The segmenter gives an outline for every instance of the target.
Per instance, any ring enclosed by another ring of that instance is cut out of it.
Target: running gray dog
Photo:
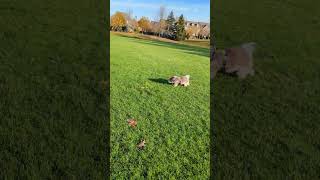
[[[169,78],[168,82],[172,84],[173,84],[174,87],[179,86],[177,85],[186,86],[190,85],[190,80],[189,82],[190,76],[191,75],[184,75],[186,76],[177,77],[179,76],[174,76],[170,78]]]

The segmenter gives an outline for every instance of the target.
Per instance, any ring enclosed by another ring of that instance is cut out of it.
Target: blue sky
[[[132,10],[133,16],[137,16],[137,18],[144,16],[148,17],[151,20],[155,20],[158,11],[161,5],[165,6],[166,10],[166,17],[172,9],[175,16],[179,16],[183,14],[186,20],[195,21],[206,22],[210,22],[210,0],[152,0],[110,0],[110,15],[114,14],[117,11],[128,12],[128,8]]]

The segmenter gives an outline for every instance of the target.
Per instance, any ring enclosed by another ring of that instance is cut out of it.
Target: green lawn
[[[186,40],[182,42],[182,44],[191,45],[203,47],[208,47],[209,49],[210,44],[210,40]]]
[[[4,0],[0,3],[0,130],[0,179],[101,179],[106,176],[107,152],[107,133],[108,129],[106,117],[108,112],[106,87],[102,87],[102,82],[107,79],[107,56],[106,17],[107,3],[96,1],[74,0],[67,1],[61,0],[50,1],[46,0],[14,1]]]
[[[209,49],[205,48],[188,46],[163,42],[140,39],[133,37],[126,37],[111,34],[110,47],[111,64],[110,62],[111,106],[111,169],[113,179],[133,178],[140,179],[144,177],[162,178],[167,179],[172,178],[183,179],[187,178],[206,179],[209,175],[209,144],[210,140],[209,133],[209,97],[210,93],[209,66]],[[173,75],[184,75],[191,74],[191,85],[187,87],[174,87],[166,83],[168,78]],[[127,118],[136,118],[138,122],[137,128],[128,127]],[[142,138],[146,139],[146,148],[140,152],[136,145]]]
[[[320,110],[319,106],[320,100],[320,66],[319,53],[320,46],[319,42],[320,16],[318,9],[320,1],[264,0],[259,1],[245,0],[241,1],[233,0],[225,0],[212,3],[211,28],[216,37],[216,44],[218,48],[223,48],[249,41],[256,41],[259,46],[255,55],[256,75],[241,82],[236,78],[219,74],[212,84],[213,92],[211,107],[214,119],[214,135],[215,156],[213,174],[219,179],[319,179],[320,165],[320,140],[319,136],[320,122]]]

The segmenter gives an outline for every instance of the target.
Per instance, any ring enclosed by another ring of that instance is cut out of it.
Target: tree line
[[[208,26],[204,27],[200,25],[186,27],[185,23],[185,19],[182,13],[177,19],[176,19],[172,10],[165,20],[165,8],[161,5],[157,16],[156,21],[151,21],[146,17],[142,16],[139,20],[135,17],[136,18],[132,17],[132,12],[130,9],[128,13],[120,12],[116,12],[111,16],[110,23],[110,27],[112,31],[131,32],[136,32],[144,34],[153,35],[161,37],[179,41],[191,38],[206,39],[210,38],[210,30]]]

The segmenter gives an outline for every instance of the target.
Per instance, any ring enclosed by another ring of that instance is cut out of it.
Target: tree
[[[186,29],[186,38],[188,39],[193,36],[193,32],[192,27],[190,27]]]
[[[167,25],[167,24],[165,19],[161,19],[159,23],[160,25],[160,32],[162,33],[166,31]]]
[[[159,13],[159,20],[160,20],[164,19],[165,13],[166,10],[164,6],[160,6]]]
[[[158,23],[154,22],[151,22],[150,25],[150,30],[153,34],[154,35],[159,32],[159,28]]]
[[[191,25],[187,28],[186,33],[189,38],[192,37],[198,37],[200,30],[199,26]]]
[[[167,18],[166,22],[167,26],[167,30],[172,33],[176,32],[175,31],[175,20],[173,11],[171,11]]]
[[[164,6],[160,6],[159,13],[159,36],[163,34],[163,31],[165,31],[165,28],[166,24],[164,18],[166,10]]]
[[[111,26],[112,30],[114,30],[118,31],[124,29],[122,28],[126,26],[126,21],[127,21],[124,13],[120,12],[116,12],[115,14],[111,16]]]
[[[209,26],[205,25],[207,26],[203,26],[200,28],[199,35],[204,38],[208,38],[210,35],[210,30]]]
[[[138,27],[138,23],[135,19],[132,19],[128,20],[128,22],[127,26],[128,32],[130,32],[137,31]]]
[[[127,13],[125,13],[125,16],[127,21],[126,28],[127,32],[130,32],[137,31],[138,27],[138,24],[136,18],[133,17],[133,13],[132,9],[129,8],[127,11]]]
[[[186,35],[185,24],[184,18],[183,15],[181,15],[178,20],[177,24],[176,25],[177,32],[176,33],[176,40],[181,41],[181,40],[185,40]]]
[[[165,31],[166,25],[164,17],[165,15],[165,10],[166,12],[165,6],[160,6],[159,11],[157,13],[155,18],[156,24],[154,24],[155,26],[153,28],[153,32],[157,33],[159,36],[164,33],[162,32]]]
[[[133,19],[133,18],[132,15],[133,17],[133,12],[131,8],[130,7],[127,11],[128,19]]]
[[[138,24],[142,31],[142,33],[147,32],[149,30],[150,30],[151,25],[150,24],[150,20],[149,22],[148,18],[144,17],[141,17],[139,21],[138,20]]]

